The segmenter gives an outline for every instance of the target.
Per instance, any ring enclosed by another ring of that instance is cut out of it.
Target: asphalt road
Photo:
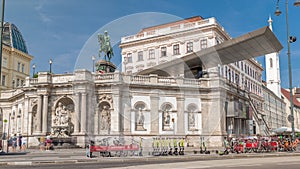
[[[289,169],[300,169],[300,163],[299,156],[288,156],[286,157],[276,157],[254,158],[230,159],[225,159],[198,161],[194,161],[176,162],[172,159],[161,161],[138,161],[138,158],[136,161],[132,161],[125,163],[121,162],[117,163],[113,161],[108,162],[86,163],[61,164],[48,164],[36,166],[0,166],[1,169],[12,169],[10,168],[19,169],[27,169],[32,168],[39,169],[83,169],[81,168],[90,169],[98,169],[102,168],[119,169],[138,169],[136,168],[143,169],[178,169],[200,169],[204,168],[211,169],[209,168],[219,169],[230,168],[257,169],[284,169],[282,168]]]

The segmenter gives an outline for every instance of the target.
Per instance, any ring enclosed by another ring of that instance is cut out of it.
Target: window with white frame
[[[167,48],[165,47],[161,47],[161,57],[166,57],[167,55]]]
[[[6,86],[6,76],[4,75],[2,75],[2,84],[1,82],[2,86]]]
[[[179,48],[179,44],[175,44],[177,45],[173,45],[173,55],[179,55],[180,53]]]
[[[154,49],[150,49],[149,52],[149,59],[155,59],[155,53]]]
[[[132,53],[128,53],[127,56],[127,63],[132,63]]]
[[[18,62],[17,68],[17,72],[18,70],[20,73],[21,64],[22,63]]]
[[[7,67],[7,59],[8,58],[4,57],[2,63],[3,67]]]
[[[186,48],[187,46],[187,53],[193,52],[193,42],[188,42]]]
[[[23,63],[21,69],[22,73],[24,73],[24,71],[25,65]]]
[[[202,39],[200,42],[200,48],[202,49],[207,48],[207,39]]]
[[[143,61],[144,60],[143,57],[143,51],[139,51],[138,54],[138,61]]]

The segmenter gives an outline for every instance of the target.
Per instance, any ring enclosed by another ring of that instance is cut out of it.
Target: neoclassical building
[[[2,59],[2,66],[1,79],[0,90],[10,89],[16,87],[23,86],[25,82],[25,78],[29,76],[30,70],[30,63],[33,58],[33,56],[29,55],[28,52],[25,41],[20,31],[14,24],[7,22],[4,23],[3,33],[2,38],[3,36]]]
[[[196,17],[190,19],[144,29],[144,36],[149,36],[145,32],[152,31],[151,38],[130,41],[122,40],[121,44],[124,67],[122,72],[99,74],[90,72],[86,70],[76,70],[71,74],[50,74],[46,72],[40,72],[37,78],[27,78],[24,86],[1,92],[0,103],[4,119],[8,119],[8,123],[4,123],[3,131],[9,134],[21,134],[28,137],[30,147],[38,144],[39,137],[49,135],[54,139],[59,139],[76,145],[83,146],[91,140],[97,140],[110,137],[119,139],[126,142],[142,138],[145,149],[151,149],[152,137],[171,138],[185,138],[190,145],[199,146],[199,137],[204,137],[209,147],[221,147],[224,137],[230,135],[237,136],[251,135],[257,133],[264,135],[268,132],[264,127],[265,123],[261,112],[262,102],[261,75],[262,69],[261,65],[251,58],[281,50],[282,46],[269,28],[265,27],[236,38],[231,38],[217,22],[214,18],[206,19]],[[174,29],[176,43],[161,34],[156,37],[156,31],[161,31],[167,34]],[[198,30],[198,25],[203,26],[208,29]],[[167,61],[159,62],[160,57],[165,58]],[[190,31],[196,25],[197,29]],[[128,57],[132,56],[132,63]],[[140,58],[141,62],[134,60]],[[137,66],[141,63],[145,66]],[[139,54],[142,50],[143,55]]]

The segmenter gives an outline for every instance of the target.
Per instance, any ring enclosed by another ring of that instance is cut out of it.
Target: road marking
[[[32,165],[32,162],[27,161],[25,162],[8,162],[7,165]]]

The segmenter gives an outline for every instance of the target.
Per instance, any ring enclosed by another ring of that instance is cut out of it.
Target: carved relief
[[[52,136],[55,137],[69,137],[72,132],[73,134],[74,127],[72,122],[74,111],[74,105],[72,100],[68,98],[63,98],[63,99],[59,101],[52,115]]]
[[[37,104],[37,98],[32,99],[29,101],[31,101],[30,105],[33,106]]]
[[[53,125],[56,126],[67,126],[70,119],[69,114],[69,110],[66,108],[67,107],[61,104],[63,103],[59,102],[57,107],[55,111],[55,116],[53,118]]]

